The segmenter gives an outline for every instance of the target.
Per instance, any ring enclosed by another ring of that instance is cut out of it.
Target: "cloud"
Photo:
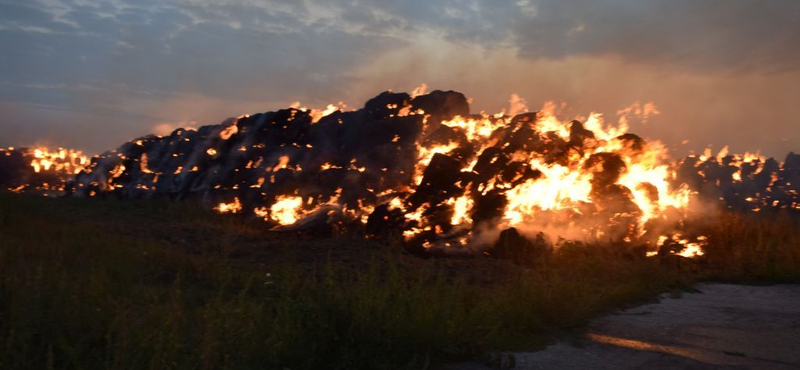
[[[342,100],[355,107],[384,89],[410,90],[424,81],[433,88],[458,89],[475,98],[476,109],[497,110],[507,105],[509,94],[518,93],[534,107],[549,99],[565,101],[583,113],[594,108],[612,114],[636,101],[655,101],[662,114],[651,119],[646,134],[678,142],[691,137],[693,143],[732,143],[743,149],[770,148],[778,154],[800,140],[785,133],[800,115],[796,85],[800,83],[800,2],[788,0],[757,1],[749,0],[624,0],[592,1],[520,0],[497,2],[470,0],[325,0],[33,0],[22,2],[0,2],[0,43],[6,47],[0,58],[0,103],[5,114],[0,119],[0,145],[15,145],[39,135],[97,151],[117,145],[121,140],[146,133],[162,122],[216,123],[227,117],[279,108],[297,99],[312,107]],[[762,132],[751,132],[755,121],[767,128]],[[736,139],[737,132],[745,132],[757,138]],[[788,135],[789,142],[777,142]]]
[[[528,20],[518,16],[512,23],[512,34],[522,56],[530,58],[560,58],[579,55],[612,55],[631,62],[646,63],[657,63],[678,68],[709,71],[724,68],[735,70],[783,70],[800,68],[800,49],[788,46],[800,42],[800,1],[717,0],[697,1],[690,0],[596,1],[580,0],[576,1],[542,1],[537,3],[537,16]]]

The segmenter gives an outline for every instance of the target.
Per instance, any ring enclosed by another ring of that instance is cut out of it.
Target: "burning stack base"
[[[289,109],[243,116],[197,129],[179,129],[166,136],[144,136],[86,161],[67,153],[61,156],[61,167],[42,167],[41,158],[10,150],[0,153],[0,181],[11,190],[32,182],[29,171],[58,174],[62,192],[74,197],[92,197],[197,199],[222,213],[233,213],[264,220],[271,230],[326,235],[354,232],[369,238],[402,238],[411,250],[423,253],[467,253],[517,259],[522,255],[546,256],[557,238],[590,242],[614,242],[655,255],[661,253],[692,256],[701,254],[705,239],[692,228],[698,218],[708,217],[707,210],[721,205],[739,211],[782,210],[800,212],[800,155],[790,153],[784,163],[752,155],[691,156],[674,163],[659,142],[649,142],[627,131],[627,124],[605,125],[600,114],[592,114],[584,121],[558,119],[555,105],[547,105],[539,112],[510,115],[471,114],[465,95],[451,91],[436,91],[423,95],[383,92],[356,111]]]

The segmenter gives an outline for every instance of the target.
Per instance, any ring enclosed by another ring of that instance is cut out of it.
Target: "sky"
[[[166,133],[174,127],[216,124],[228,117],[280,109],[298,101],[311,108],[341,101],[354,109],[384,90],[409,91],[423,83],[432,89],[460,91],[472,100],[472,111],[496,112],[509,106],[510,94],[522,96],[533,111],[549,100],[563,105],[565,119],[600,111],[608,121],[616,122],[618,111],[637,103],[653,102],[660,114],[631,122],[631,131],[644,137],[663,141],[676,156],[729,145],[732,152],[752,151],[781,158],[790,151],[800,152],[800,0],[516,0],[510,1],[430,0],[0,0],[0,146],[50,145],[77,148],[93,155],[150,132]]]

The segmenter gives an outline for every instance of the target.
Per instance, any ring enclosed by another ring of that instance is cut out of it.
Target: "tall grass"
[[[0,194],[0,369],[418,369],[446,361],[474,356],[490,349],[531,349],[544,344],[552,332],[580,327],[589,318],[608,309],[653,298],[656,294],[688,284],[695,276],[673,266],[612,248],[565,245],[543,266],[532,268],[482,258],[425,260],[408,256],[393,245],[347,239],[312,240],[267,234],[256,224],[199,211],[190,205],[154,202],[126,202],[46,199]],[[748,224],[747,220],[732,216],[712,234],[719,247],[708,251],[708,263],[727,268],[752,257],[760,260],[754,268],[743,265],[739,271],[773,277],[797,277],[797,232],[787,232],[781,224]],[[748,242],[728,235],[764,241],[748,250],[730,253]]]
[[[710,245],[706,248],[707,260],[710,266],[706,273],[713,279],[743,282],[800,282],[800,219],[787,213],[767,214],[767,215],[727,213],[721,215],[710,230]]]

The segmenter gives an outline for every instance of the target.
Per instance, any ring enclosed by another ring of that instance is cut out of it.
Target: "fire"
[[[448,142],[447,144],[441,145],[436,145],[429,147],[419,146],[418,149],[417,163],[415,169],[414,181],[417,183],[422,179],[422,175],[425,169],[428,165],[435,154],[439,153],[444,154],[448,153],[455,149],[460,145],[456,142]]]
[[[220,213],[240,213],[242,210],[242,205],[239,200],[238,197],[234,197],[234,201],[230,203],[221,203],[213,209]]]
[[[313,110],[311,111],[312,123],[316,123],[324,117],[325,117],[339,110],[340,108],[335,105],[331,104],[328,104],[326,108],[323,110]],[[343,105],[342,103],[339,104]]]
[[[666,236],[661,236],[658,241],[657,244],[660,250],[666,248],[668,253],[687,258],[691,258],[705,255],[703,248],[708,242],[707,236],[698,236],[692,241],[687,238],[683,238],[679,232],[670,237]],[[648,252],[648,256],[653,256],[658,254],[659,252],[653,251],[655,252]]]
[[[580,202],[589,202],[591,189],[590,178],[588,174],[570,170],[568,166],[548,165],[532,160],[532,164],[544,174],[540,180],[528,180],[516,187],[509,189],[506,193],[509,203],[504,213],[506,219],[511,226],[515,226],[525,221],[526,217],[533,217],[537,211],[570,209],[576,211]]]
[[[512,160],[525,163],[527,167],[538,172],[540,176],[511,184],[522,177],[521,173],[510,178],[493,178],[477,189],[483,194],[493,191],[503,191],[507,202],[502,215],[501,227],[560,223],[562,228],[570,228],[577,218],[594,216],[585,212],[602,212],[606,206],[595,201],[609,187],[616,186],[628,192],[634,207],[628,211],[635,220],[631,237],[644,235],[646,223],[669,209],[685,209],[689,201],[690,191],[685,187],[673,187],[670,182],[673,175],[665,146],[658,142],[650,142],[642,147],[622,140],[628,129],[627,119],[621,118],[617,125],[606,126],[600,114],[592,113],[577,132],[573,127],[573,121],[559,119],[557,113],[563,106],[548,101],[535,115],[535,119],[523,123],[523,127],[534,129],[544,144],[559,139],[576,143],[576,147],[564,156],[564,161],[553,161],[546,151],[516,151],[511,156]],[[509,116],[484,114],[480,117],[457,117],[441,124],[463,133],[472,144],[479,148],[478,153],[497,145],[494,133],[512,124]],[[435,153],[446,154],[459,147],[458,143],[450,142],[426,147],[420,147],[415,182],[419,183],[424,170]],[[475,204],[466,195],[458,198],[451,198],[445,202],[454,207],[455,211],[451,224],[456,225],[462,223]],[[620,172],[612,175],[607,183],[598,181],[598,177],[606,176],[606,162],[597,158],[619,159]],[[511,112],[518,113],[527,111],[524,99],[512,95]],[[649,103],[642,107],[634,108],[639,115],[657,114],[655,106]],[[572,137],[574,132],[582,133],[584,138],[578,143]],[[473,170],[478,162],[476,157],[467,168]],[[625,215],[618,212],[607,217],[611,218]]]
[[[471,118],[465,119],[461,117],[456,117],[455,119],[442,122],[443,125],[461,129],[466,134],[468,139],[471,141],[486,139],[497,129],[509,123],[505,120],[499,119],[493,119],[490,117],[484,117],[480,119]]]
[[[460,225],[464,223],[471,223],[471,220],[469,218],[469,211],[473,208],[474,202],[469,196],[465,195],[456,199],[452,198],[447,202],[452,205],[454,209],[453,215],[451,219],[451,225]]]
[[[298,196],[279,196],[276,200],[274,204],[270,207],[269,216],[270,219],[282,225],[291,225],[298,221],[303,215],[302,211],[303,199]]]
[[[58,173],[71,174],[76,174],[82,171],[88,165],[89,159],[80,151],[62,148],[57,149],[52,151],[45,147],[38,147],[33,150],[33,158],[30,163],[35,172],[50,171]]]
[[[271,169],[272,172],[276,172],[282,169],[288,168],[289,158],[289,157],[284,155],[284,156],[279,157],[278,163]]]
[[[644,118],[659,113],[652,103],[633,105],[619,112],[620,118],[616,125],[606,125],[601,114],[591,113],[583,124],[558,118],[558,113],[565,105],[547,101],[540,110],[513,121],[511,116],[503,114],[484,114],[443,120],[440,125],[462,134],[473,148],[473,155],[461,171],[480,172],[478,154],[493,148],[507,148],[510,143],[499,134],[512,135],[517,130],[528,129],[535,133],[542,149],[518,149],[508,154],[508,160],[518,163],[519,170],[515,173],[494,176],[441,202],[452,208],[448,227],[472,227],[476,199],[493,192],[501,192],[506,201],[495,227],[549,227],[572,234],[581,233],[590,238],[614,237],[630,242],[645,235],[648,223],[660,219],[669,209],[684,213],[692,193],[687,186],[673,186],[674,170],[664,146],[659,142],[639,143],[637,137],[626,137],[628,126],[627,116],[633,115]],[[446,235],[444,226],[431,221],[426,214],[438,204],[424,204],[407,209],[404,197],[393,196],[396,190],[386,189],[381,196],[391,209],[400,210],[409,226],[403,233],[408,240],[427,232]],[[256,216],[283,225],[291,225],[313,212],[311,204],[298,195],[280,195],[270,207],[259,207],[252,210]],[[417,143],[417,153],[411,190],[422,186],[424,172],[436,154],[450,155],[465,144],[461,140],[424,141],[424,135]],[[356,219],[365,222],[376,207],[360,202],[358,208],[344,210]],[[513,94],[509,113],[515,114],[527,112],[528,108],[524,99]],[[281,155],[275,165],[266,168],[268,173],[291,167],[289,155]],[[684,256],[702,255],[701,244],[685,241]],[[312,110],[310,114],[314,123],[338,109],[330,104],[326,110]],[[548,150],[560,140],[572,145],[567,153],[559,154]],[[619,235],[611,235],[602,224],[627,223]],[[318,166],[319,171],[344,168],[328,162]],[[354,158],[347,169],[365,173],[366,168],[357,166]],[[386,108],[410,111],[410,107],[390,104]],[[463,245],[469,242],[463,235],[454,245]],[[631,204],[616,211],[617,203]],[[341,188],[336,197],[325,204],[336,204]],[[393,136],[391,143],[399,143],[400,136]],[[500,159],[494,158],[487,165],[494,165]],[[750,154],[747,160],[759,160]],[[430,247],[432,241],[424,241]]]
[[[237,133],[238,133],[238,127],[236,123],[234,123],[222,130],[219,135],[223,140],[227,140],[233,135]]]
[[[246,214],[267,221],[269,225],[293,225],[296,229],[323,222],[338,230],[354,230],[370,237],[401,231],[408,242],[432,250],[461,248],[476,252],[489,245],[500,231],[513,227],[526,237],[543,232],[551,241],[563,238],[585,241],[616,242],[630,246],[646,246],[649,251],[663,247],[686,257],[703,255],[704,239],[675,236],[686,230],[696,202],[737,197],[728,203],[754,211],[772,208],[800,209],[794,177],[782,175],[783,164],[751,153],[732,155],[726,147],[717,154],[709,150],[680,162],[671,159],[665,145],[629,133],[629,127],[660,113],[654,103],[636,103],[618,111],[614,121],[594,111],[574,118],[565,117],[566,105],[548,101],[535,112],[522,97],[512,94],[508,108],[499,113],[469,113],[469,101],[460,93],[437,91],[427,94],[424,83],[410,94],[384,92],[358,111],[345,111],[343,103],[327,105],[326,109],[306,109],[295,103],[292,110],[240,117],[209,130],[177,131],[168,137],[144,137],[92,161],[80,160],[85,172],[76,177],[75,193],[83,196],[118,191],[121,196],[150,196],[145,194],[195,195],[212,201],[217,212]],[[35,163],[38,172],[56,167],[53,157],[42,154]],[[130,187],[148,192],[127,191]]]
[[[140,170],[144,173],[154,173],[148,167],[148,157],[146,153],[144,153],[141,158],[140,161]]]
[[[426,94],[428,86],[424,83],[422,83],[422,84],[413,89],[410,95],[411,95],[412,98],[415,97]]]

